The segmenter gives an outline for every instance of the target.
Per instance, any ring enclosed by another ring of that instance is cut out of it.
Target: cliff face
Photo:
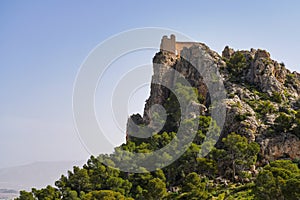
[[[196,43],[188,48],[183,48],[179,55],[184,55],[188,58],[190,62],[175,54],[164,51],[158,52],[153,59],[153,80],[158,80],[166,85],[164,86],[152,83],[150,96],[146,103],[143,116],[138,115],[134,115],[128,120],[127,129],[127,134],[136,131],[134,124],[143,124],[151,127],[155,126],[153,123],[151,106],[157,104],[164,106],[170,97],[171,93],[168,88],[174,87],[174,76],[170,75],[175,70],[179,72],[198,92],[198,102],[194,102],[193,106],[200,111],[201,115],[210,115],[211,99],[211,94],[203,77],[190,63],[199,63],[209,69],[212,64],[217,67],[222,78],[226,91],[226,98],[223,102],[226,108],[226,116],[221,135],[221,137],[225,137],[228,133],[235,132],[246,137],[251,141],[256,141],[261,145],[260,160],[263,163],[273,160],[283,158],[300,158],[300,142],[299,138],[300,122],[300,106],[299,96],[300,94],[300,74],[296,72],[291,73],[282,63],[272,60],[269,53],[264,50],[236,51],[226,46],[221,56],[201,43]],[[176,131],[176,127],[181,123],[177,122],[172,131]],[[219,141],[218,145],[222,145]],[[131,136],[128,136],[129,141]]]

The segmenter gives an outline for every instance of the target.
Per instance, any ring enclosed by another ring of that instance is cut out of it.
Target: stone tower
[[[175,36],[173,33],[170,37],[170,40],[167,36],[163,36],[162,40],[161,38],[160,50],[163,51],[167,51],[171,53],[176,54],[176,41]]]

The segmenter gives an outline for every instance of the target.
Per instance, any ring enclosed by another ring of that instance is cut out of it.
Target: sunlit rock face
[[[176,41],[175,35],[169,38],[165,36],[162,40],[161,49],[153,58],[153,72],[150,97],[146,101],[143,115],[136,114],[130,117],[127,124],[127,140],[131,140],[130,132],[137,131],[137,125],[148,126],[150,131],[156,130],[157,132],[170,131],[176,131],[176,127],[180,126],[180,121],[175,124],[173,130],[157,129],[159,127],[153,118],[153,112],[152,105],[158,105],[165,106],[172,93],[169,88],[174,88],[178,79],[175,75],[175,71],[181,74],[184,79],[198,92],[198,101],[193,101],[189,106],[202,115],[210,115],[211,95],[212,95],[208,89],[206,81],[193,64],[202,66],[206,73],[213,69],[212,65],[218,69],[227,93],[224,102],[226,109],[226,119],[221,131],[221,135],[220,139],[233,131],[248,138],[249,142],[254,141],[258,142],[261,146],[260,159],[263,164],[280,158],[287,158],[292,159],[300,157],[300,145],[299,134],[295,133],[296,121],[296,114],[300,107],[299,94],[300,96],[300,74],[296,72],[290,72],[283,63],[272,60],[270,53],[264,50],[256,49],[237,51],[227,46],[224,49],[221,56],[202,43],[180,42]],[[293,119],[290,126],[284,131],[276,129],[280,113],[284,113]],[[193,111],[190,113],[183,113],[192,117],[196,115]],[[217,146],[222,146],[221,140],[218,141]],[[238,69],[233,66],[240,64]],[[238,55],[243,58],[240,61]]]

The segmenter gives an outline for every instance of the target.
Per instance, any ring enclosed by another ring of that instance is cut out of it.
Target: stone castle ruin
[[[188,48],[196,44],[195,42],[177,42],[174,34],[171,34],[169,39],[166,35],[162,37],[160,46],[160,50],[163,51],[167,51],[176,55],[180,56],[180,54],[181,50],[185,47]]]

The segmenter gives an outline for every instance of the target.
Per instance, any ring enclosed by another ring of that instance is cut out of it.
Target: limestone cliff
[[[300,103],[299,99],[300,91],[300,74],[296,72],[291,73],[283,63],[279,63],[271,59],[270,53],[264,50],[257,49],[252,49],[249,51],[235,51],[229,47],[225,47],[222,56],[208,48],[205,44],[197,43],[183,47],[185,43],[180,43],[182,50],[177,54],[163,49],[154,56],[153,61],[153,75],[152,79],[160,80],[165,86],[152,83],[150,96],[146,102],[143,116],[138,114],[131,117],[128,122],[127,127],[127,133],[134,132],[136,128],[134,124],[143,124],[151,127],[156,126],[152,124],[151,105],[158,104],[164,106],[171,94],[168,88],[174,86],[174,81],[170,73],[172,68],[180,73],[198,92],[198,102],[194,102],[195,108],[199,110],[202,115],[210,115],[211,99],[211,94],[201,74],[188,62],[179,55],[183,55],[188,56],[190,61],[196,60],[208,68],[212,65],[217,66],[223,81],[227,94],[226,98],[223,102],[226,108],[226,116],[224,125],[222,130],[221,137],[225,137],[228,133],[235,132],[247,137],[251,141],[255,141],[259,143],[261,147],[260,157],[260,163],[266,163],[272,160],[283,158],[289,158],[291,159],[300,158],[300,116]],[[176,130],[180,122],[177,122],[172,128]],[[129,135],[127,139],[133,137]]]

